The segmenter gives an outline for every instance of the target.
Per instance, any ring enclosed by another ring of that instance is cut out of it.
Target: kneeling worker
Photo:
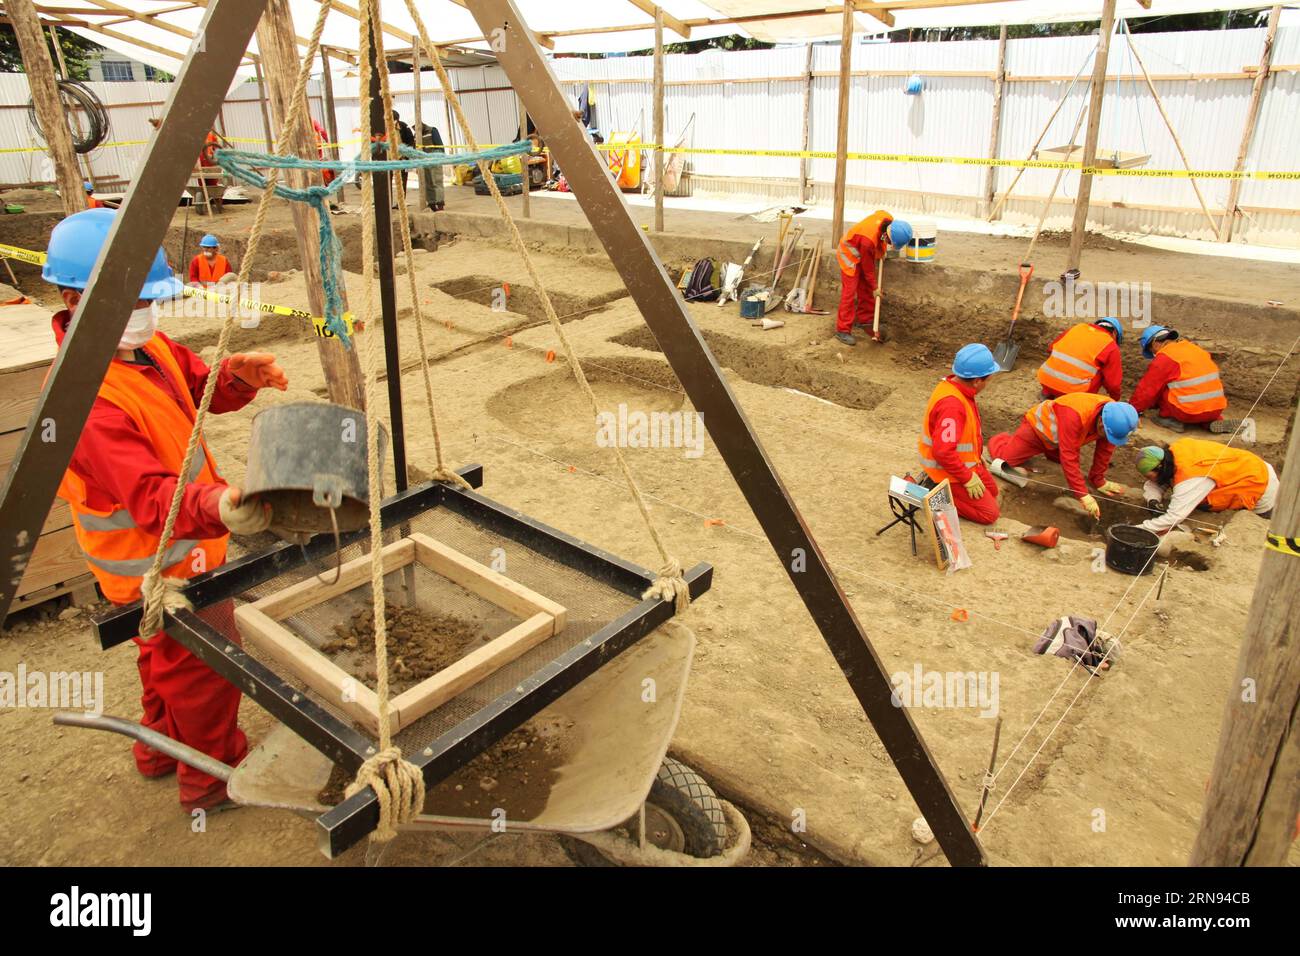
[[[1140,523],[1142,527],[1162,535],[1173,529],[1199,508],[1215,511],[1250,510],[1264,518],[1271,517],[1280,485],[1279,477],[1272,465],[1250,452],[1205,439],[1184,438],[1175,441],[1166,448],[1148,445],[1141,450],[1137,463],[1138,472],[1145,478],[1144,495],[1149,503],[1159,503],[1167,490],[1172,492],[1165,512]]]
[[[220,251],[220,242],[214,234],[207,234],[199,241],[200,251],[193,258],[189,266],[189,283],[208,286],[221,282],[226,276],[236,276],[228,260]]]
[[[949,478],[953,501],[959,516],[980,524],[993,524],[1000,515],[997,486],[981,459],[983,447],[982,424],[975,397],[987,386],[990,375],[1001,371],[990,350],[982,344],[968,344],[957,352],[952,368],[953,373],[939,382],[929,400],[918,449],[926,472],[935,483]]]
[[[1245,419],[1224,419],[1222,413],[1228,404],[1218,366],[1205,349],[1180,337],[1178,331],[1162,326],[1149,326],[1141,336],[1142,353],[1151,363],[1133,392],[1132,403],[1140,414],[1155,406],[1155,422],[1180,434],[1187,424],[1201,424],[1213,433],[1232,433]]]
[[[848,346],[857,344],[851,330],[856,326],[871,330],[873,339],[880,340],[874,331],[875,300],[881,296],[878,280],[878,265],[890,248],[902,248],[912,240],[913,231],[907,222],[895,219],[886,211],[878,210],[851,228],[838,243],[838,260],[842,275],[842,295],[837,315],[836,338]]]
[[[1122,326],[1116,318],[1106,317],[1091,323],[1080,323],[1066,330],[1051,343],[1049,356],[1038,369],[1037,376],[1045,399],[1078,392],[1099,393],[1104,389],[1114,400],[1120,400],[1123,376],[1120,346],[1122,339]]]
[[[1080,453],[1083,446],[1096,441],[1088,481],[1099,492],[1107,496],[1124,492],[1123,485],[1106,480],[1106,475],[1115,447],[1125,445],[1140,419],[1131,405],[1089,393],[1077,393],[1041,402],[1027,412],[1014,434],[1000,433],[989,439],[989,453],[993,457],[992,472],[999,473],[1007,466],[1018,466],[1041,454],[1060,464],[1071,491],[1092,518],[1100,518],[1100,507],[1085,483],[1080,464]]]
[[[193,352],[157,331],[156,302],[175,298],[183,289],[159,249],[81,433],[58,493],[70,506],[76,537],[106,599],[121,606],[141,598],[141,579],[151,566],[178,480],[185,483],[184,496],[164,562],[164,577],[185,579],[223,564],[230,532],[257,533],[269,525],[268,508],[255,500],[241,501],[240,489],[221,480],[210,452],[202,441],[188,476],[178,476],[208,375],[218,375],[210,411],[220,413],[241,409],[264,387],[287,389],[287,376],[269,353],[233,354],[212,371]],[[144,725],[233,766],[244,758],[248,744],[237,723],[240,692],[164,632],[137,637]],[[116,214],[109,210],[86,210],[62,220],[51,233],[42,277],[59,288],[66,308],[52,319],[55,339],[61,344]],[[181,805],[188,811],[213,808],[227,801],[225,783],[137,742],[133,747],[138,771],[149,778],[177,773]]]

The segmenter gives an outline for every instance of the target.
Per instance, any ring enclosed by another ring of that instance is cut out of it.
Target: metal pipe
[[[229,781],[234,772],[234,768],[191,747],[133,721],[108,715],[60,711],[53,714],[53,722],[60,726],[70,726],[111,732],[130,737],[193,768],[225,782]]]

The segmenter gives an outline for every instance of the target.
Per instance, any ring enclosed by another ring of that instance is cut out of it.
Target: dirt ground
[[[885,491],[890,476],[915,468],[917,428],[930,390],[958,345],[1001,338],[1001,305],[975,321],[917,322],[922,302],[898,298],[887,307],[888,343],[849,349],[829,339],[829,317],[785,315],[781,331],[757,333],[730,308],[690,305],[727,378],[890,672],[986,672],[998,679],[997,711],[1004,720],[997,782],[980,835],[993,863],[1026,865],[1182,865],[1191,847],[1260,558],[1261,518],[1241,513],[1228,520],[1220,547],[1188,537],[1156,596],[1159,575],[1137,578],[1095,571],[1103,541],[1076,510],[1060,507],[1062,477],[1050,466],[1025,490],[1002,487],[1004,545],[999,549],[972,524],[961,527],[974,567],[949,576],[937,570],[925,544],[914,558],[904,528],[875,533],[891,519]],[[710,440],[699,456],[684,448],[630,448],[626,453],[681,563],[712,562],[713,586],[684,617],[700,641],[672,751],[755,817],[755,865],[912,864],[915,806]],[[650,566],[655,554],[562,357],[516,255],[498,241],[444,238],[436,252],[417,252],[415,265],[445,454],[450,464],[483,463],[485,494],[598,546]],[[1,863],[318,864],[309,822],[279,812],[245,809],[214,816],[200,835],[176,806],[174,782],[139,779],[121,738],[50,726],[48,710],[0,709]],[[536,255],[603,410],[690,411],[690,405],[605,257],[549,248]],[[136,717],[138,684],[129,648],[100,653],[84,613],[15,618],[0,645],[0,670],[104,670],[106,713]],[[291,388],[212,421],[207,435],[227,480],[243,478],[249,420],[260,406],[318,396],[323,388],[316,346],[290,320],[266,320],[252,333],[237,331],[233,348],[274,350],[289,374]],[[912,713],[962,806],[974,815],[993,737],[990,708],[916,706]],[[1030,650],[1045,625],[1064,613],[1094,617],[1121,639],[1122,655],[1110,673],[1094,677]],[[405,277],[398,284],[408,451],[413,465],[427,472],[434,462]],[[987,435],[1012,427],[1035,398],[1036,343],[1030,341],[1015,372],[995,379],[980,400]],[[1298,377],[1288,364],[1256,411],[1260,453],[1279,465]],[[562,865],[569,859],[551,837],[520,836],[488,844],[466,863]],[[385,866],[455,861],[470,847],[449,837],[403,836],[383,856]],[[203,353],[216,341],[212,320],[172,318],[163,329]],[[1026,527],[1047,522],[1062,528],[1061,546],[1048,551],[1016,540]],[[268,716],[246,699],[240,714],[254,743],[272,726]],[[300,276],[290,275],[265,297],[291,305],[305,303]],[[1105,503],[1104,523],[1131,518],[1142,502],[1132,489],[1125,502]],[[1133,485],[1132,451],[1118,454],[1111,477]],[[1257,397],[1229,380],[1232,412]],[[491,290],[511,284],[506,311],[493,310]],[[1135,445],[1172,436],[1145,422]],[[931,296],[961,302],[964,290],[937,288]],[[1201,286],[1169,267],[1183,291]],[[336,863],[360,863],[366,855],[358,848]],[[806,820],[806,833],[790,834],[793,820]]]

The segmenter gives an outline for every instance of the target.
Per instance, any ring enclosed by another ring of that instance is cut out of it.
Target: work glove
[[[1106,480],[1096,487],[1099,493],[1109,496],[1114,496],[1121,495],[1126,491],[1125,486],[1113,481]]]
[[[227,361],[227,367],[231,374],[255,389],[270,387],[283,391],[287,390],[287,377],[283,369],[277,364],[273,355],[269,353],[255,352],[232,354]]]
[[[986,488],[980,476],[977,472],[972,472],[969,480],[964,484],[964,488],[972,500],[978,500],[983,497],[986,492]]]
[[[1079,499],[1080,504],[1091,517],[1096,520],[1100,520],[1100,506],[1094,497],[1090,493]]]
[[[219,500],[219,513],[221,521],[232,533],[244,535],[256,534],[266,530],[270,526],[271,516],[271,505],[261,502],[256,496],[243,500],[241,490],[234,486],[229,486],[223,491]]]

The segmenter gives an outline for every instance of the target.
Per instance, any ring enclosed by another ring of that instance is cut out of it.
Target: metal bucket
[[[341,532],[357,530],[368,525],[367,429],[365,412],[325,402],[297,402],[270,407],[259,412],[252,420],[244,494],[257,496],[272,507],[271,528],[292,535],[308,535],[337,528]],[[379,431],[381,462],[387,450],[388,436],[381,423]]]
[[[1106,565],[1114,570],[1131,575],[1147,574],[1152,572],[1155,563],[1153,559],[1161,541],[1157,534],[1141,527],[1132,525],[1116,524],[1106,529],[1107,544],[1105,558]]]

